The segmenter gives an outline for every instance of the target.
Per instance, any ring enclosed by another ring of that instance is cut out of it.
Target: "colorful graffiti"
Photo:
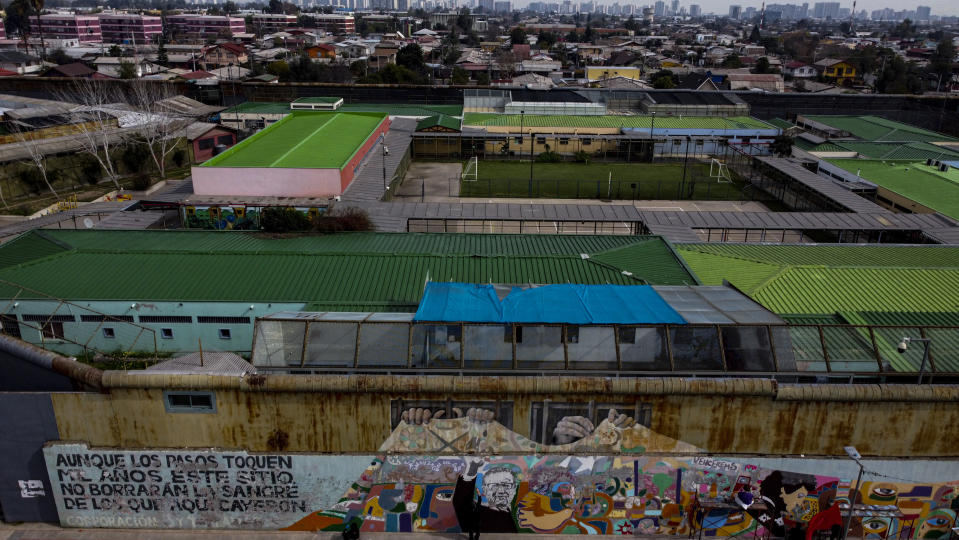
[[[435,419],[421,424],[402,422],[382,447],[383,455],[376,459],[333,507],[314,512],[289,526],[285,530],[338,531],[353,523],[363,532],[495,532],[601,534],[657,534],[686,535],[701,531],[706,537],[758,535],[811,539],[818,530],[837,538],[842,524],[841,503],[847,502],[848,484],[837,478],[766,469],[747,463],[704,456],[695,447],[658,435],[641,426],[618,427],[606,420],[590,435],[567,445],[547,447],[529,440],[493,422],[476,422],[471,418]],[[855,504],[871,505],[853,519],[852,537],[932,539],[946,535],[956,520],[958,482],[936,485],[866,483],[861,488]],[[882,518],[870,510],[898,504],[903,518]],[[599,455],[602,451],[621,452],[633,448],[633,455]],[[570,455],[542,454],[562,448],[570,451]],[[656,455],[665,448],[672,456]],[[485,457],[457,453],[493,454]]]
[[[182,217],[186,228],[192,228],[226,230],[259,230],[261,212],[268,207],[258,206],[227,205],[223,206],[184,206]],[[298,211],[311,219],[325,212],[326,207],[294,207]]]

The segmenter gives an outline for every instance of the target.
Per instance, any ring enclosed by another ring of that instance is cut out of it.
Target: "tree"
[[[587,23],[584,35],[584,40],[592,44],[595,38],[595,33],[591,24]]]
[[[266,68],[267,73],[274,75],[285,81],[289,80],[290,72],[290,68],[287,62],[280,60],[269,63]]]
[[[760,41],[762,36],[758,25],[754,25],[751,32],[749,36],[749,41],[754,44]]]
[[[25,44],[30,33],[30,17],[33,12],[33,7],[29,0],[12,0],[5,10],[4,24],[8,35],[18,35],[23,39]]]
[[[759,74],[763,74],[770,73],[770,63],[767,57],[759,57],[751,73]]]
[[[406,45],[399,49],[396,56],[396,64],[407,68],[414,72],[421,73],[425,73],[426,67],[422,49],[419,45],[414,43]]]
[[[662,77],[653,78],[652,83],[653,87],[657,89],[668,89],[673,88],[677,85],[672,78],[667,76],[660,76]]]
[[[118,45],[112,45],[108,50],[107,56],[114,57],[122,57],[123,55],[122,48]]]
[[[36,175],[44,182],[49,190],[59,202],[60,197],[52,185],[51,172],[47,170],[46,151],[42,138],[32,136],[19,122],[14,121],[6,123],[11,132],[12,131],[19,143],[28,153]],[[5,207],[8,206],[0,190],[0,197]]]
[[[625,21],[624,26],[627,30],[635,32],[640,28],[636,21],[633,15],[630,15],[626,22]]]
[[[42,61],[46,57],[45,44],[41,16],[43,12],[45,1],[43,0],[30,0],[31,6],[32,4],[34,14],[36,15],[37,27],[40,39],[41,47],[41,53],[40,57]]]
[[[166,64],[169,60],[164,35],[161,33],[158,38],[157,62],[162,65],[162,64]]]
[[[557,35],[551,32],[545,31],[541,31],[538,36],[537,45],[541,50],[547,50],[551,49],[558,39]]]
[[[676,86],[677,82],[675,78],[675,74],[669,69],[661,69],[650,75],[649,80],[654,82],[659,79],[664,80],[660,83],[664,86],[659,86],[655,88],[673,88]]]
[[[456,19],[456,26],[459,28],[460,32],[465,34],[470,32],[472,28],[472,19],[469,8],[464,7],[460,10],[459,14]]]
[[[729,68],[733,69],[742,67],[742,63],[738,54],[732,53],[723,60],[721,67],[725,68]]]
[[[452,77],[452,83],[459,85],[466,85],[469,81],[469,73],[464,69],[458,66],[453,68]]]
[[[477,74],[477,84],[481,86],[489,86],[491,81],[490,80],[490,76],[488,72],[482,71]]]
[[[770,145],[770,150],[776,154],[782,156],[790,156],[794,142],[793,138],[787,135],[777,135]]]
[[[142,115],[143,120],[137,124],[136,134],[138,140],[148,152],[161,178],[165,178],[166,159],[177,149],[178,144],[185,139],[187,126],[191,123],[190,119],[164,106],[164,100],[178,95],[175,86],[166,82],[137,80],[130,84],[131,105],[133,109]]]
[[[47,60],[55,63],[59,65],[69,64],[74,62],[74,59],[68,55],[66,53],[63,48],[55,48],[48,56]]]
[[[527,43],[527,34],[525,30],[521,27],[515,27],[510,32],[510,42],[514,45]]]
[[[236,3],[231,0],[229,0],[223,4],[223,12],[228,15],[238,12],[238,7]]]
[[[941,81],[946,81],[947,87],[951,84],[951,80],[953,72],[953,64],[956,54],[956,48],[950,38],[943,38],[939,42],[935,51],[931,57],[929,66],[932,73],[938,77],[937,82],[937,92],[941,86]]]
[[[81,147],[81,151],[96,159],[106,175],[114,184],[117,190],[121,189],[118,179],[119,175],[113,159],[113,151],[127,141],[131,134],[130,130],[116,128],[116,116],[120,112],[113,108],[114,104],[124,102],[125,98],[118,91],[116,86],[97,79],[74,79],[72,84],[61,86],[55,94],[59,101],[79,104],[66,114],[70,122],[77,130],[75,140]]]
[[[135,64],[131,62],[124,61],[120,61],[118,69],[118,77],[121,79],[133,79],[137,78],[137,68]]]
[[[351,63],[349,67],[350,72],[354,78],[358,79],[367,75],[368,71],[368,63],[364,60],[358,60]]]
[[[283,4],[282,0],[270,0],[267,9],[268,13],[275,14],[283,14]]]

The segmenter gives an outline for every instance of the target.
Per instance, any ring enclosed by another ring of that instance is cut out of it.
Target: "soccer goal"
[[[732,182],[727,165],[715,158],[712,158],[710,164],[710,170],[709,177],[717,179],[718,183],[732,183]]]
[[[462,174],[462,180],[467,181],[478,181],[478,157],[471,157],[467,163]]]

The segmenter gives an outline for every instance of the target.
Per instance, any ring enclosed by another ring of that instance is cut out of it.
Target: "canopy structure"
[[[505,295],[499,294],[503,289],[493,285],[450,282],[429,282],[413,320],[436,322],[448,321],[497,323],[616,324],[686,324],[685,320],[650,286],[559,284],[529,287],[511,287]]]

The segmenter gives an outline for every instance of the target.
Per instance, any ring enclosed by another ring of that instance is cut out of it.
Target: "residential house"
[[[313,60],[333,60],[336,56],[336,48],[332,45],[324,43],[319,43],[305,49],[306,54]]]
[[[15,72],[22,75],[26,74],[36,73],[44,69],[39,58],[17,51],[0,51],[0,69],[4,69]]]
[[[396,60],[396,56],[398,52],[398,48],[394,46],[389,46],[377,45],[368,60],[368,67],[376,69],[380,69],[389,64],[395,64]]]
[[[811,78],[817,76],[817,70],[812,66],[800,61],[791,61],[786,63],[783,69],[783,74],[791,76],[795,78]]]
[[[52,67],[43,76],[50,77],[88,78],[91,78],[99,72],[85,64],[76,61],[75,63],[65,64]]]
[[[201,163],[213,157],[217,152],[218,145],[222,149],[231,147],[236,144],[237,140],[236,130],[226,126],[202,122],[195,122],[186,127],[186,137],[190,147],[194,163]]]
[[[624,77],[636,80],[640,80],[641,73],[640,67],[634,66],[587,66],[585,72],[586,80],[594,81],[618,77]]]
[[[371,52],[371,48],[364,42],[353,40],[348,40],[332,44],[336,49],[338,57],[351,59],[364,58],[368,56]]]
[[[218,81],[217,76],[209,72],[201,70],[197,70],[199,71],[194,71],[180,74],[178,77],[187,81]]]
[[[136,76],[141,77],[162,72],[165,68],[151,62],[144,58],[102,56],[93,61],[94,66],[99,73],[108,77],[119,78],[121,74],[121,68],[123,64],[131,64],[135,66],[136,70]]]
[[[241,45],[233,43],[222,43],[207,48],[202,51],[198,60],[200,64],[204,69],[220,67],[231,65],[238,65],[245,64],[248,60],[247,49]]]
[[[730,90],[758,90],[781,93],[785,91],[784,82],[782,76],[778,74],[729,73],[726,77],[726,87]]]
[[[226,66],[208,71],[222,81],[235,81],[242,80],[249,76],[252,70],[239,66]]]
[[[758,45],[746,44],[739,47],[738,52],[742,56],[746,56],[761,57],[766,55],[765,47]]]
[[[841,85],[847,82],[854,82],[857,77],[856,68],[851,64],[843,60],[831,58],[827,58],[816,61],[814,65],[821,74],[824,79],[833,81],[837,84]]]
[[[676,88],[679,89],[683,89],[701,91],[718,91],[719,87],[715,83],[709,74],[703,74],[690,74],[682,78]]]

